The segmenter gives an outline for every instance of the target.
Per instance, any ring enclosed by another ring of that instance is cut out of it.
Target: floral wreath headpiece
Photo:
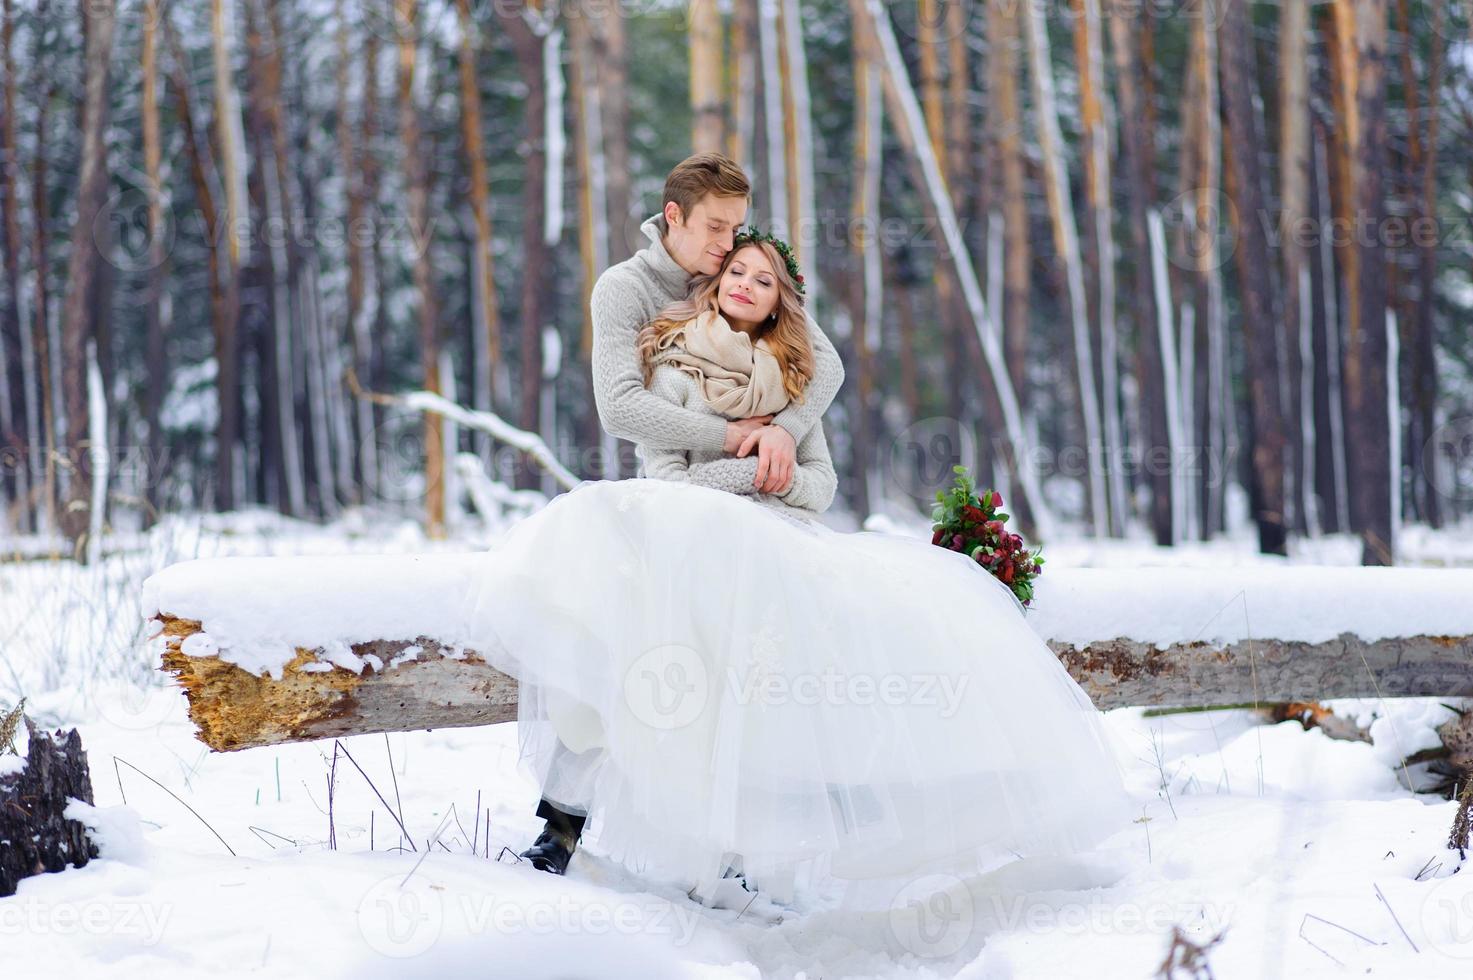
[[[753,226],[749,225],[738,229],[734,241],[734,249],[747,245],[764,242],[771,245],[784,260],[787,272],[795,284],[796,289],[800,296],[806,296],[804,278],[801,274],[799,265],[789,244],[767,232],[759,230]]]

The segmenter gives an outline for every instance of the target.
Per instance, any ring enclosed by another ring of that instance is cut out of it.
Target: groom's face
[[[708,194],[686,214],[681,214],[679,205],[668,203],[665,212],[668,228],[665,246],[675,261],[691,275],[710,275],[719,272],[727,253],[732,249],[736,230],[746,220],[747,202],[746,197],[724,197]]]

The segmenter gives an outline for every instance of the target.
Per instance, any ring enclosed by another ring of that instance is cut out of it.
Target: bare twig
[[[1389,902],[1377,884],[1373,882],[1373,886],[1379,899],[1385,906],[1400,930],[1403,936],[1412,947],[1414,951],[1420,953],[1419,949],[1411,938],[1407,933]]]
[[[391,744],[389,739],[389,735],[386,731],[384,734],[386,750],[391,778],[393,784],[401,828],[403,827],[402,812],[402,802],[397,781],[397,775],[393,764]]]
[[[432,836],[427,840],[427,848],[401,883],[399,887],[402,887],[418,869],[433,848],[433,843],[438,840],[440,834],[448,823],[450,816],[448,811]]]
[[[480,824],[478,818],[473,824],[474,832],[471,847],[471,853],[474,855],[477,851],[477,847],[479,839],[479,834]],[[476,813],[481,813],[481,792],[478,788]]]
[[[191,806],[171,790],[153,777],[126,760],[113,755],[115,766],[119,763],[127,765],[135,771],[167,793],[187,809],[203,824],[207,827],[226,848],[232,856],[237,856],[235,852],[220,834]]]
[[[409,840],[411,849],[417,851],[412,838],[404,824],[402,817],[391,808],[372,780],[344,747],[342,752],[360,773],[373,791],[397,822],[405,838]]]
[[[299,846],[298,841],[284,836],[263,828],[248,825],[248,829],[269,846],[275,849],[275,845],[272,845],[261,836],[264,833],[284,841],[294,846]]]
[[[1384,945],[1337,923],[1311,913],[1306,913],[1302,919],[1298,934],[1299,938],[1343,967],[1346,965],[1322,947],[1310,940],[1304,933],[1305,924],[1312,919],[1340,930],[1370,945]]]

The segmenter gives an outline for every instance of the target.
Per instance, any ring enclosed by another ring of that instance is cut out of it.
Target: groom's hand
[[[744,455],[745,451],[737,453],[738,449],[748,444],[750,436],[772,420],[773,415],[769,414],[732,421],[728,421],[723,452]]]
[[[753,485],[761,492],[778,493],[786,489],[791,482],[796,458],[796,444],[792,435],[783,426],[767,425],[750,434],[737,452],[738,457],[745,456],[754,444],[758,447],[759,460]]]

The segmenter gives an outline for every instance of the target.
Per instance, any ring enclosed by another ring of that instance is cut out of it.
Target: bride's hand
[[[759,459],[753,484],[760,492],[777,493],[785,491],[791,483],[796,459],[796,443],[792,435],[782,426],[766,425],[749,435],[737,452],[738,457],[744,457],[754,444],[758,447]]]
[[[723,452],[728,453],[737,453],[738,448],[744,446],[749,441],[750,436],[772,420],[773,415],[769,414],[727,422],[726,436]]]

